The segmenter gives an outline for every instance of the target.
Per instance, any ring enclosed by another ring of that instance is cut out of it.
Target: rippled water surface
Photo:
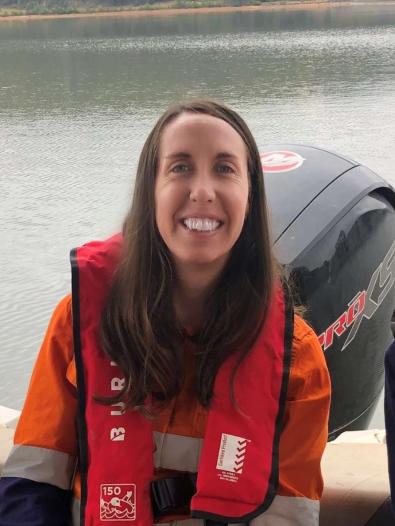
[[[68,253],[70,248],[88,240],[108,235],[119,225],[129,197],[138,155],[144,139],[161,111],[170,103],[186,96],[209,96],[221,99],[240,111],[250,125],[259,144],[281,141],[315,144],[344,154],[365,164],[395,184],[395,5],[364,6],[314,10],[167,16],[143,18],[102,18],[0,23],[0,177],[1,193],[0,222],[1,252],[0,275],[1,291],[0,314],[0,404],[21,408],[32,366],[51,312],[58,301],[70,288]],[[380,411],[374,424],[383,425]]]

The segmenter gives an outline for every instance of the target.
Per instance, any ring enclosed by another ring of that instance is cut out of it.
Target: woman
[[[329,375],[315,332],[294,312],[277,265],[272,257],[262,170],[257,146],[246,124],[235,112],[221,104],[203,100],[173,106],[162,115],[147,139],[140,157],[131,209],[124,223],[123,233],[103,242],[92,242],[72,251],[72,295],[63,299],[54,311],[35,369],[15,437],[15,446],[6,465],[1,483],[0,525],[67,525],[72,507],[73,524],[97,525],[115,521],[143,526],[161,523],[195,526],[233,523],[266,526],[294,525],[317,526],[322,483],[320,460],[326,443],[330,393]]]

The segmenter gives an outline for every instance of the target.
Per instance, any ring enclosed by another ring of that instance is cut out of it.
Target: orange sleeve
[[[75,456],[77,452],[76,418],[77,408],[75,381],[75,368],[73,356],[72,324],[71,315],[71,295],[68,295],[59,302],[54,311],[50,321],[34,367],[23,409],[16,430],[14,440],[15,445],[29,445],[57,450]]]
[[[303,319],[295,315],[294,332],[289,383],[285,413],[284,425],[280,440],[279,459],[279,494],[285,496],[301,496],[316,500],[321,499],[323,488],[323,483],[320,466],[321,458],[327,442],[328,434],[328,422],[330,403],[330,379],[324,355],[316,334]]]

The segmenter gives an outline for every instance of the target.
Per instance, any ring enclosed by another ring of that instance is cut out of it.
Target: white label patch
[[[250,440],[240,437],[223,433],[221,438],[221,442],[218,454],[217,464],[216,468],[221,471],[220,478],[236,482],[242,473],[247,449],[248,444]]]
[[[136,518],[136,484],[101,484],[100,489],[100,521],[134,521]]]
[[[110,432],[110,437],[111,441],[124,441],[126,433],[126,432],[125,428],[121,427],[117,428],[112,428]]]

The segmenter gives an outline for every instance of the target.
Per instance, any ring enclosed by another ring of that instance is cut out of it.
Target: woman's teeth
[[[190,230],[201,231],[211,231],[215,230],[220,226],[220,222],[215,220],[203,218],[188,218],[183,221],[184,225]]]

